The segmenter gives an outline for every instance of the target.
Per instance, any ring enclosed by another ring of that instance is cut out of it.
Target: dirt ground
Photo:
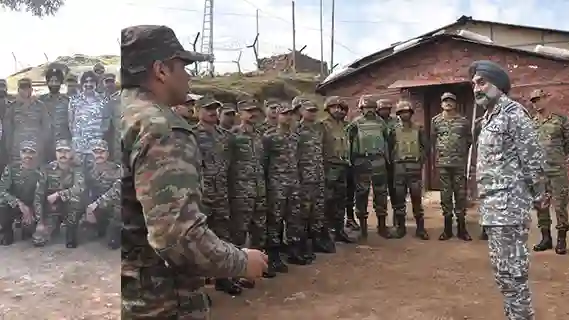
[[[278,320],[302,319],[389,320],[446,320],[503,319],[502,298],[495,286],[488,262],[486,242],[476,240],[468,244],[455,239],[445,242],[436,240],[442,228],[438,205],[434,202],[426,206],[427,224],[432,240],[421,241],[409,236],[401,240],[385,240],[372,233],[367,244],[340,245],[337,254],[319,256],[312,266],[292,267],[290,273],[273,279],[261,280],[256,288],[234,298],[212,291],[214,303],[214,319],[231,320],[235,319],[244,320],[265,319]],[[71,251],[58,244],[38,250],[21,243],[8,248],[0,248],[0,319],[119,319],[120,292],[118,270],[120,265],[118,252],[109,252],[98,243],[91,243]],[[537,315],[536,320],[569,320],[569,256],[557,256],[551,251],[532,255],[531,279]],[[469,218],[472,236],[478,235],[477,216],[473,213]],[[532,243],[538,239],[534,230]]]

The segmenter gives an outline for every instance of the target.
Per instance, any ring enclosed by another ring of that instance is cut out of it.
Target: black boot
[[[541,232],[542,238],[540,242],[533,247],[533,251],[538,252],[546,251],[549,250],[553,249],[553,241],[551,236],[551,232],[549,228],[541,228]]]
[[[305,257],[303,253],[303,246],[301,241],[294,241],[289,244],[287,261],[289,264],[300,265],[305,265],[310,264],[310,260],[309,262]]]
[[[482,229],[479,239],[483,241],[487,241],[488,239],[488,235],[485,227],[483,226],[482,225]]]
[[[250,289],[256,288],[255,287],[256,284],[255,281],[243,278],[241,278],[234,282],[239,286],[243,288]]]
[[[263,273],[263,278],[267,278],[268,279],[276,277],[277,274],[275,268],[274,264],[272,260],[272,255],[273,257],[274,253],[271,253],[271,249],[265,249],[267,250],[263,250],[267,253],[268,257],[268,267],[266,271],[264,272]]]
[[[406,217],[403,215],[398,215],[393,217],[395,222],[390,238],[396,239],[400,239],[404,237],[406,234]]]
[[[388,217],[384,216],[379,216],[381,217],[377,217],[378,222],[377,231],[378,235],[386,239],[390,239],[391,238],[391,234],[388,227],[387,228],[386,219]]]
[[[325,226],[320,232],[314,236],[316,237],[312,239],[312,248],[313,252],[320,253],[335,253],[336,249],[335,244],[331,237],[329,230]]]
[[[312,248],[312,240],[308,237],[306,237],[300,242],[302,255],[304,258],[308,263],[308,264],[312,264],[316,259],[316,255],[314,252]]]
[[[215,280],[215,290],[224,292],[233,296],[241,294],[243,290],[242,289],[239,285],[230,279],[228,278],[220,278]]]
[[[557,241],[557,246],[556,244],[555,250],[556,254],[562,255],[566,255],[567,253],[567,240],[566,238],[567,234],[567,230],[558,230]]]
[[[4,246],[8,246],[13,244],[14,242],[14,231],[11,225],[7,227],[5,226],[1,226],[0,233],[0,245]]]
[[[464,216],[462,216],[457,218],[457,237],[462,240],[465,241],[472,241],[472,238],[468,232],[466,226],[466,221]]]
[[[430,238],[428,233],[425,228],[424,221],[424,217],[417,217],[416,219],[415,217],[416,223],[416,231],[415,236],[420,239],[423,240],[429,240]]]
[[[276,248],[271,248],[267,250],[269,262],[268,260],[268,269],[267,274],[270,275],[278,273],[288,273],[288,267],[282,260],[280,253],[279,248],[275,247]]]
[[[347,243],[354,243],[355,241],[349,237],[349,235],[345,232],[344,227],[344,225],[343,221],[341,221],[335,225],[335,241]],[[363,229],[362,227],[362,231],[363,233]]]
[[[347,221],[346,219],[345,227],[352,230],[357,231],[358,231],[361,229],[360,227],[353,216],[352,217],[348,216]]]
[[[67,248],[77,248],[78,244],[77,237],[77,225],[67,224],[65,231],[66,245]]]
[[[443,241],[451,239],[454,236],[452,226],[453,228],[453,221],[452,216],[445,216],[444,219],[444,229],[440,236],[439,235],[439,240]]]

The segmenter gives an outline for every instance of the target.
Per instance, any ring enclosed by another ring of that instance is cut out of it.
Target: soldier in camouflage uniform
[[[389,131],[392,132],[399,121],[396,117],[392,117],[391,114],[393,107],[393,102],[388,99],[379,99],[377,102],[377,113],[385,122],[388,127]],[[388,178],[388,192],[392,209],[394,206],[397,195],[395,194],[394,181],[394,171],[393,164],[389,163],[387,168]],[[394,220],[393,223],[396,224],[395,215],[393,217]],[[388,147],[392,150],[392,145]]]
[[[301,212],[307,226],[307,232],[306,236],[311,239],[311,247],[309,247],[308,239],[303,240],[303,244],[307,249],[303,250],[307,253],[307,261],[316,259],[312,252],[333,253],[335,248],[330,238],[330,233],[325,222],[324,198],[325,194],[324,149],[324,127],[322,123],[317,121],[318,108],[313,102],[306,100],[301,103],[301,110],[302,118],[297,129],[299,137],[298,161],[300,177],[301,199]]]
[[[41,214],[41,209],[37,204],[37,200],[43,196],[42,190],[38,190],[37,187],[40,176],[39,164],[37,157],[37,146],[35,142],[31,141],[23,141],[21,145],[21,162],[9,164],[4,170],[0,182],[0,245],[11,245],[14,240],[14,235],[13,224],[15,220],[22,220],[22,239],[28,239],[33,232],[33,229]]]
[[[355,119],[346,128],[348,136],[350,162],[353,167],[356,188],[355,197],[355,203],[356,213],[360,222],[363,240],[367,238],[368,201],[371,188],[373,190],[373,204],[378,223],[377,230],[378,234],[385,238],[390,238],[390,233],[386,223],[387,213],[388,189],[387,167],[390,160],[389,148],[391,141],[390,133],[385,121],[376,114],[377,102],[371,95],[365,95],[360,98],[358,105],[363,115]]]
[[[472,136],[469,121],[457,112],[456,95],[446,91],[441,97],[441,104],[443,112],[436,115],[431,121],[431,141],[435,154],[435,164],[439,170],[441,189],[441,204],[444,221],[444,230],[439,237],[439,240],[447,240],[453,237],[453,213],[457,220],[457,237],[465,241],[471,241],[472,239],[466,228],[467,191],[466,170],[469,148],[472,143]]]
[[[547,96],[544,91],[539,89],[532,92],[530,98],[535,110],[534,122],[537,130],[539,142],[544,150],[547,163],[546,174],[551,184],[553,205],[556,215],[557,224],[556,227],[558,233],[557,238],[557,244],[554,251],[558,254],[567,254],[567,242],[566,238],[569,225],[567,207],[569,203],[569,184],[567,174],[567,158],[569,154],[569,120],[567,116],[552,113],[548,114],[546,110],[547,100]],[[541,230],[542,238],[541,242],[532,247],[534,251],[545,251],[553,248],[553,242],[550,229],[552,223],[549,205],[545,208],[538,210],[538,226]]]
[[[79,79],[78,79],[77,75],[72,74],[68,74],[66,79],[65,82],[67,89],[66,93],[67,97],[71,98],[72,97],[79,93],[80,91]]]
[[[38,99],[44,103],[51,117],[51,121],[53,133],[53,137],[49,143],[49,154],[46,154],[48,161],[52,161],[55,154],[53,152],[55,141],[66,139],[70,139],[69,122],[68,107],[69,99],[66,95],[61,93],[60,91],[64,78],[64,72],[58,65],[52,64],[47,67],[45,74],[46,83],[49,89],[49,93],[43,94]]]
[[[293,108],[288,106],[279,106],[278,110],[279,116],[279,123],[276,130],[268,132],[263,138],[265,158],[265,168],[267,180],[268,202],[267,227],[268,246],[271,248],[269,252],[269,260],[271,265],[281,266],[279,253],[284,247],[285,242],[284,235],[284,225],[286,221],[286,242],[288,246],[288,262],[292,264],[305,265],[311,262],[304,257],[305,251],[302,241],[305,237],[305,229],[300,210],[300,192],[298,162],[299,137],[295,130],[293,114]]]
[[[231,217],[228,194],[228,183],[229,171],[233,161],[232,157],[233,151],[231,151],[233,135],[218,126],[217,109],[222,106],[221,102],[217,101],[210,97],[203,97],[197,101],[199,109],[199,121],[193,130],[196,136],[198,145],[201,152],[203,188],[202,208],[207,216],[208,226],[214,231],[217,236],[226,241],[231,241]],[[239,295],[242,291],[241,287],[230,278],[218,278],[215,282],[216,290],[225,292],[231,295]]]
[[[18,81],[18,95],[6,114],[4,124],[5,139],[7,152],[10,156],[10,161],[15,162],[19,161],[20,150],[20,146],[23,141],[34,141],[38,147],[38,161],[43,162],[45,158],[52,130],[51,119],[49,113],[45,104],[32,95],[32,84],[30,78],[23,78]],[[48,151],[53,152],[53,150]]]
[[[250,246],[255,249],[265,249],[269,252],[278,250],[279,248],[266,247],[266,230],[267,210],[266,185],[264,167],[264,152],[262,140],[262,133],[256,130],[254,126],[254,113],[261,107],[250,101],[241,101],[237,106],[241,123],[230,130],[234,136],[232,149],[233,153],[233,161],[230,172],[229,182],[229,191],[233,228],[233,243],[241,247],[245,246],[248,233],[250,237]],[[285,264],[281,262],[280,264],[271,263],[264,277],[269,278],[275,277],[278,272],[284,272],[288,270]]]
[[[278,116],[277,109],[280,104],[277,102],[267,101],[265,104],[265,120],[262,127],[264,132],[271,130],[276,128],[278,124]]]
[[[422,172],[423,166],[427,158],[429,149],[428,137],[423,128],[413,123],[412,120],[413,110],[411,102],[407,101],[399,101],[396,107],[396,113],[402,121],[393,128],[394,137],[391,160],[394,171],[394,186],[395,190],[392,194],[396,197],[393,201],[395,227],[391,237],[396,238],[401,238],[405,236],[406,232],[406,200],[408,193],[410,195],[413,213],[417,227],[415,235],[419,238],[427,241],[429,237],[424,225],[424,210],[422,202],[422,195],[423,187]]]
[[[89,168],[85,177],[87,191],[89,195],[88,204],[86,208],[86,217],[88,222],[95,223],[97,234],[100,238],[107,236],[106,242],[109,248],[114,250],[120,248],[121,216],[120,205],[122,169],[120,165],[109,160],[109,147],[107,142],[103,140],[98,140],[93,143],[92,148],[94,163]]]
[[[230,130],[236,125],[236,107],[237,106],[226,103],[224,103],[218,110],[219,126],[224,129],[229,131]]]
[[[35,207],[42,207],[42,212],[39,222],[33,237],[33,242],[35,246],[44,246],[59,228],[63,220],[66,226],[66,233],[65,235],[67,248],[76,248],[78,244],[77,238],[78,234],[78,227],[84,208],[82,198],[86,190],[84,174],[81,167],[76,164],[74,160],[74,153],[71,146],[71,142],[67,140],[60,140],[55,143],[56,160],[48,164],[42,169],[40,178],[37,189],[45,196],[36,198],[39,202],[34,204]]]
[[[189,94],[188,93],[185,103],[180,105],[174,106],[172,108],[173,111],[177,114],[183,118],[192,126],[197,125],[198,121],[197,117],[195,115],[195,100],[193,96]]]
[[[301,110],[302,102],[307,101],[308,99],[304,97],[300,96],[295,96],[297,97],[294,97],[291,103],[292,108],[292,112],[293,124],[297,127],[302,117]]]
[[[105,90],[103,82],[103,79],[102,79],[105,73],[106,69],[102,63],[96,63],[93,67],[92,71],[93,71],[97,79],[95,91],[99,93],[102,94],[106,91]]]
[[[171,29],[164,26],[134,26],[121,30],[121,84],[123,89],[121,94],[123,162],[124,174],[122,188],[122,213],[124,227],[122,231],[122,266],[121,271],[122,319],[174,319],[201,320],[211,318],[211,300],[207,294],[199,291],[204,284],[203,277],[235,277],[239,276],[260,277],[266,265],[266,256],[257,250],[240,249],[220,239],[207,227],[206,217],[201,211],[201,157],[192,128],[187,122],[170,111],[169,107],[185,103],[190,77],[183,67],[194,62],[205,60],[203,55],[185,51]]]
[[[105,98],[110,99],[118,94],[117,86],[116,81],[116,76],[112,73],[106,73],[101,76],[101,78],[102,92]]]
[[[8,95],[7,90],[7,84],[5,79],[0,79],[0,127],[3,125],[5,117],[6,112],[8,108],[12,101]],[[3,168],[7,161],[7,156],[5,139],[6,135],[2,134],[0,137],[0,168]]]
[[[353,241],[346,233],[344,229],[344,219],[346,206],[347,188],[347,173],[349,169],[349,154],[348,138],[345,131],[346,123],[345,118],[347,114],[348,106],[346,102],[337,96],[331,96],[326,99],[324,106],[327,115],[321,122],[324,128],[324,140],[323,144],[325,177],[325,212],[328,224],[328,228],[334,229],[335,240],[347,243],[352,243]]]
[[[496,282],[504,297],[504,309],[507,320],[534,319],[531,291],[529,287],[529,251],[527,246],[532,204],[538,209],[546,208],[550,199],[545,170],[545,158],[530,116],[522,105],[510,99],[507,95],[511,87],[507,71],[491,61],[477,61],[470,66],[475,101],[476,105],[485,109],[478,141],[477,179],[480,202],[479,210],[481,218],[481,225],[486,229],[491,261]]]

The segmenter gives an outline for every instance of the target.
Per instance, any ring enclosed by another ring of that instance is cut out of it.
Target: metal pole
[[[332,8],[331,13],[332,11],[331,30],[331,40],[330,67],[330,74],[333,70],[334,66],[334,43],[335,23],[335,0],[332,0]]]
[[[323,0],[320,0],[320,52],[321,50],[320,55],[321,65],[320,72],[321,78],[324,78],[325,74],[324,61],[324,50],[323,29]]]
[[[294,73],[296,73],[296,36],[295,17],[295,1],[292,1],[292,37],[293,35],[292,42],[293,40],[292,47],[292,68]]]
[[[256,12],[256,34],[259,35],[259,9],[257,9]],[[259,43],[257,40],[256,47],[257,52],[259,52]]]

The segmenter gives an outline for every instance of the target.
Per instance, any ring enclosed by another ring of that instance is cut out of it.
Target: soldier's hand
[[[263,273],[267,270],[268,266],[268,256],[261,251],[253,249],[242,249],[246,252],[248,259],[247,263],[246,278],[250,279],[254,279],[262,277]]]
[[[33,217],[31,209],[26,205],[22,202],[19,202],[19,209],[22,213],[22,221],[25,225],[29,225],[32,223],[33,219]]]
[[[546,209],[550,207],[550,203],[551,197],[549,194],[545,194],[542,198],[535,202],[535,208],[539,210]]]
[[[52,194],[47,197],[47,201],[51,204],[53,204],[58,200],[59,196],[58,192],[56,192]]]

